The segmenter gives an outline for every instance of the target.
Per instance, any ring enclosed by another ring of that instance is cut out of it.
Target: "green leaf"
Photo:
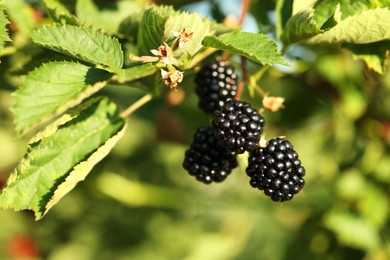
[[[314,10],[314,9],[301,11],[296,14],[289,19],[286,24],[285,28],[281,37],[282,42],[287,45],[305,40],[316,35],[321,33],[322,31],[313,18],[314,14]]]
[[[43,0],[46,12],[49,16],[51,18],[56,22],[63,24],[78,25],[79,25],[79,23],[78,18],[71,14],[67,8],[58,0]]]
[[[145,64],[138,65],[128,68],[120,70],[118,74],[118,81],[121,83],[128,82],[142,78],[154,74],[157,70],[155,66],[149,63],[145,63]]]
[[[151,49],[157,49],[163,42],[164,30],[166,21],[170,15],[176,14],[172,7],[163,6],[159,8],[155,7],[151,7],[145,11],[141,20],[138,37],[138,47],[140,55],[151,55]]]
[[[101,28],[108,32],[117,32],[121,23],[125,18],[129,17],[141,19],[143,8],[138,1],[120,1],[114,2],[110,0],[99,1],[87,0],[82,1],[77,1],[76,6],[76,11],[77,15],[81,21],[89,25],[99,28]]]
[[[288,65],[283,59],[280,52],[278,51],[277,44],[262,34],[251,33],[238,30],[231,33],[223,34],[217,37],[215,36],[206,36],[202,43],[204,46],[211,47],[244,56],[253,61],[264,64],[273,64],[277,63],[281,64]]]
[[[202,47],[202,41],[205,36],[211,34],[210,29],[210,24],[207,19],[203,19],[196,13],[191,14],[187,13],[179,13],[168,18],[165,25],[163,40],[165,42],[172,46],[177,39],[173,33],[178,32],[184,28],[186,28],[193,33],[192,39],[187,42],[185,42],[182,48],[178,48],[174,53],[174,57],[180,57],[181,61],[184,62],[183,67],[186,68],[188,64],[191,59]]]
[[[6,27],[9,22],[4,12],[4,7],[0,5],[0,49],[4,48],[4,47],[6,41],[11,41],[11,39],[9,37],[8,32]]]
[[[43,46],[91,63],[105,65],[114,70],[121,68],[123,64],[123,55],[120,44],[116,38],[112,38],[99,32],[84,27],[80,27],[69,25],[63,25],[56,24],[52,25],[46,25],[34,31],[31,36],[34,42]]]
[[[275,14],[276,24],[276,35],[279,40],[281,36],[284,28],[288,20],[291,16],[292,14],[293,4],[293,0],[280,0],[276,2]]]
[[[336,234],[338,239],[342,244],[353,247],[369,251],[378,249],[380,243],[380,239],[377,231],[373,225],[369,222],[364,219],[345,212],[331,212],[326,215],[324,220],[325,226],[331,230]]]
[[[27,75],[23,86],[14,93],[16,101],[13,107],[15,115],[16,130],[20,133],[24,132],[33,125],[44,121],[67,110],[69,108],[78,104],[84,99],[101,89],[107,83],[105,82],[111,75],[107,71],[86,66],[82,64],[71,62],[51,62],[43,65]]]
[[[365,44],[390,39],[390,10],[387,8],[375,8],[377,9],[367,10],[352,16],[348,17],[337,24],[338,25],[322,33],[317,35],[308,40],[308,43],[314,44],[323,43],[328,43],[332,44],[337,43],[344,43]]]
[[[3,0],[3,4],[6,8],[9,18],[13,22],[14,26],[18,29],[18,31],[23,37],[27,38],[31,32],[34,26],[34,9],[23,0]]]
[[[381,41],[373,43],[365,44],[343,44],[343,48],[350,50],[352,52],[355,59],[362,59],[367,65],[371,69],[375,71],[380,74],[383,74],[386,70],[387,60],[390,58],[388,53],[390,49],[390,39],[385,41]]]
[[[18,210],[30,209],[34,211],[36,220],[41,219],[48,211],[54,205],[65,195],[74,188],[77,183],[83,180],[94,166],[106,156],[124,132],[125,123],[123,119],[119,118],[117,106],[106,98],[94,98],[66,114],[50,125],[42,132],[38,134],[31,140],[26,154],[18,166],[8,179],[6,186],[0,195],[0,207]]]

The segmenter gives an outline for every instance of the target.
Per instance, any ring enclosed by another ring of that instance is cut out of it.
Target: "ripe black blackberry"
[[[188,151],[186,151],[183,166],[189,173],[191,175],[195,176],[197,180],[207,184],[213,182],[220,182],[224,180],[238,164],[237,161],[236,156],[223,147],[219,145],[210,127],[199,127],[194,135],[192,143]]]
[[[305,183],[304,179],[302,178],[305,174],[305,170],[298,158],[298,155],[289,141],[281,138],[274,139],[271,139],[265,148],[258,147],[250,153],[248,164],[246,171],[247,175],[251,178],[250,183],[252,187],[257,188],[261,190],[274,201],[284,201],[291,200],[295,194],[299,192],[303,187]]]
[[[207,113],[213,114],[215,111],[220,109],[225,103],[227,101],[234,98],[236,94],[237,90],[237,77],[232,66],[223,61],[214,62],[204,65],[195,76],[195,80],[196,86],[195,91],[199,98],[198,106]]]
[[[259,141],[265,122],[264,118],[259,113],[256,109],[252,107],[249,103],[235,100],[229,100],[222,108],[222,110],[214,112],[214,117],[212,121],[212,126],[214,133],[220,144],[229,150],[240,154],[254,149]]]

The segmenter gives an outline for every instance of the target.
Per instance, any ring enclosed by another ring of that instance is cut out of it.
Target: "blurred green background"
[[[294,145],[307,171],[305,188],[289,202],[275,203],[259,191],[250,187],[245,171],[247,155],[239,155],[240,166],[222,183],[207,185],[198,182],[184,171],[181,164],[196,128],[209,123],[209,118],[197,108],[197,99],[194,94],[193,75],[189,71],[179,91],[170,94],[179,98],[183,95],[185,100],[177,106],[164,97],[154,100],[130,116],[128,131],[108,157],[98,164],[87,178],[53,208],[43,220],[35,222],[32,212],[0,211],[0,259],[81,259],[183,259],[190,260],[217,259],[390,259],[390,220],[389,216],[390,194],[390,72],[380,75],[369,70],[363,62],[354,59],[350,53],[335,46],[293,46],[285,54],[292,67],[272,67],[258,84],[271,95],[285,97],[285,109],[277,112],[264,111],[263,115],[267,121],[265,139],[285,135]],[[14,101],[11,93],[23,82],[18,70],[41,49],[29,44],[28,31],[47,20],[42,12],[40,1],[29,1],[3,0],[12,23],[10,29],[17,51],[10,55],[2,53],[0,68],[0,183],[3,184],[24,153],[28,137],[18,139],[13,129],[13,115],[10,109]],[[270,34],[273,30],[272,13],[275,1],[252,1],[250,15],[255,23],[248,22],[249,30]],[[124,108],[143,95],[141,91],[125,86],[107,86],[103,91]],[[202,1],[211,4],[214,17],[224,15],[219,1]],[[246,93],[243,98],[260,108],[261,98],[252,99]],[[174,4],[177,8],[194,1],[157,1]],[[247,63],[250,74],[259,69],[257,64]],[[239,57],[231,56],[232,63],[239,69]],[[195,5],[182,9],[191,10],[204,7]],[[75,1],[65,1],[71,9]],[[229,1],[233,7],[240,1]],[[106,2],[101,0],[103,10]]]

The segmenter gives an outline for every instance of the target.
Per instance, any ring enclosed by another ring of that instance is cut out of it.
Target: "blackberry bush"
[[[246,102],[235,100],[230,100],[223,106],[221,111],[217,111],[214,113],[214,117],[212,121],[212,126],[214,133],[220,144],[229,150],[240,154],[246,151],[252,151],[256,146],[259,141],[265,122],[264,118],[259,113],[256,109]]]
[[[265,148],[258,147],[250,153],[248,165],[246,171],[247,175],[251,178],[250,183],[252,187],[257,188],[261,190],[274,201],[284,201],[291,200],[303,187],[305,183],[303,177],[305,174],[305,170],[300,161],[297,153],[289,141],[281,138],[277,138],[275,139],[271,139]]]
[[[199,181],[208,184],[212,182],[221,182],[231,173],[232,169],[237,168],[237,163],[236,156],[223,147],[219,145],[210,127],[199,127],[194,135],[192,143],[188,151],[186,151],[183,166],[187,171]]]
[[[195,81],[196,85],[195,91],[199,98],[198,106],[207,113],[213,114],[216,110],[220,110],[223,106],[228,100],[234,99],[237,91],[237,77],[232,66],[228,64],[224,61],[220,61],[203,65],[195,77]]]

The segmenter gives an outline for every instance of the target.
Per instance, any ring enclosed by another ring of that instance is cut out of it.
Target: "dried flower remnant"
[[[167,65],[167,64],[171,64],[171,60],[173,57],[173,52],[171,48],[164,42],[164,44],[160,46],[157,50],[155,49],[151,50],[152,54],[159,57],[161,62],[162,62]]]
[[[285,99],[281,97],[265,96],[264,97],[262,101],[263,107],[268,109],[274,112],[278,111],[279,109],[284,108],[284,107],[283,103]]]
[[[176,70],[174,72],[166,71],[162,69],[161,70],[161,74],[165,85],[171,89],[177,87],[179,83],[183,80],[183,72]]]
[[[179,32],[174,31],[173,33],[174,37],[176,37],[178,38],[177,41],[179,48],[183,48],[185,42],[186,42],[190,41],[193,37],[193,33],[190,29],[186,28],[184,28],[179,31]]]

